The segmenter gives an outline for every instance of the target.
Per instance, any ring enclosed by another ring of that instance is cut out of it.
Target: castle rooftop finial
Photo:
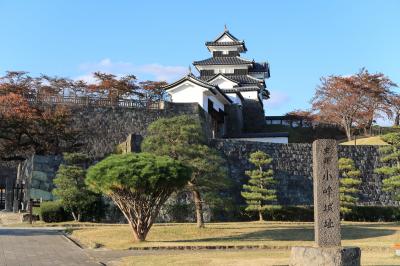
[[[188,75],[192,75],[192,71],[191,66],[190,64],[188,67]]]
[[[224,31],[227,32],[228,30],[226,23],[224,26]]]

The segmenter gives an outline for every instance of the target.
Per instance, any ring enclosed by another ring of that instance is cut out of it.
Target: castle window
[[[213,53],[213,57],[218,57],[223,55],[222,51],[214,51]]]
[[[210,76],[214,75],[214,70],[200,70],[200,75],[203,76]]]
[[[234,72],[234,74],[241,75],[247,75],[248,74],[248,70],[246,69],[235,69]]]

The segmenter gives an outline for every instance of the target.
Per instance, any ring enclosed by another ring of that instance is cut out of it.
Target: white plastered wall
[[[240,93],[242,94],[242,96],[246,99],[258,100],[258,92],[256,91],[244,91]]]
[[[232,89],[234,85],[238,84],[236,83],[231,81],[220,76],[220,77],[213,79],[215,80],[213,80],[209,82],[215,85],[219,85],[217,86],[221,89]]]
[[[236,93],[226,93],[227,96],[231,99],[233,103],[240,105],[242,105],[242,101],[238,96]]]
[[[208,112],[208,98],[213,102],[214,107],[216,110],[220,109],[224,112],[224,104],[219,100],[207,89],[190,82],[185,82],[172,89],[169,89],[168,92],[171,97],[171,102],[182,103],[190,103],[197,102],[204,110]]]

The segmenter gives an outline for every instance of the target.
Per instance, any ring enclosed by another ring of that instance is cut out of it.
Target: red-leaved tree
[[[362,128],[365,132],[372,126],[373,120],[384,114],[391,116],[390,102],[389,99],[392,94],[391,87],[398,86],[382,73],[371,74],[366,69],[361,69],[359,73],[351,76],[331,76],[321,78],[321,85],[317,87],[316,93],[312,100],[312,108],[319,122],[337,125],[343,128],[348,139],[351,140],[354,128]]]

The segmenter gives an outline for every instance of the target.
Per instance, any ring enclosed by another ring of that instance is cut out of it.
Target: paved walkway
[[[4,228],[0,228],[0,266],[54,266],[58,265],[67,266],[97,266],[101,265],[87,255],[85,251],[77,246],[64,236],[59,230],[52,228],[42,228],[38,229],[28,228]]]

